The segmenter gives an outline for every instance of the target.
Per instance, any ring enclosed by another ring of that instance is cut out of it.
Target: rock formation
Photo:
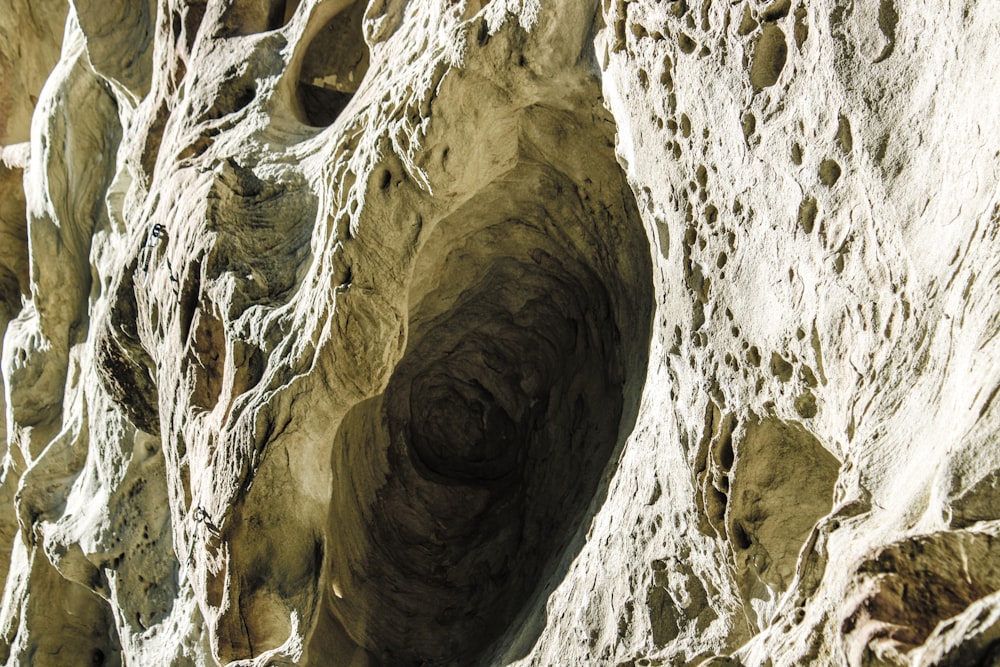
[[[0,487],[0,659],[7,665],[251,666],[474,665],[756,665],[1000,665],[1000,78],[1000,8],[992,1],[734,0],[4,0],[0,14],[0,308],[5,449]]]

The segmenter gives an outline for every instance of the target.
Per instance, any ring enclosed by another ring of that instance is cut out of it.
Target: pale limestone
[[[759,2],[468,0],[184,0],[38,3],[10,0],[0,13],[0,319],[6,440],[0,495],[0,537],[6,580],[0,613],[0,657],[9,665],[959,665],[1000,663],[1000,453],[996,396],[1000,380],[1000,78],[1000,10],[989,0],[948,3]]]

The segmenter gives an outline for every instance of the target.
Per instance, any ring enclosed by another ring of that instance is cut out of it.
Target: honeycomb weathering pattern
[[[847,3],[840,0],[584,0],[193,0],[10,2],[0,14],[0,317],[6,446],[0,489],[0,545],[6,585],[0,611],[0,659],[7,665],[617,665],[990,665],[999,652],[997,443],[1000,99],[993,71],[1000,17],[991,3]]]

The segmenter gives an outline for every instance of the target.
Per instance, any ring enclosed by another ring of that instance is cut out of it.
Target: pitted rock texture
[[[1,660],[5,665],[524,665],[988,665],[1000,662],[1000,418],[995,400],[1000,382],[1000,82],[992,75],[999,54],[1000,10],[987,0],[960,3],[757,0],[106,0],[8,0],[0,12],[0,308],[5,446],[0,490]]]

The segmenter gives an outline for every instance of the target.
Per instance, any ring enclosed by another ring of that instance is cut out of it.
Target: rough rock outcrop
[[[990,665],[1000,662],[1000,204],[999,9],[990,2],[497,0],[6,0],[0,16],[0,288],[5,454],[0,489],[0,547],[6,583],[0,608],[0,657],[7,665],[828,665]]]

